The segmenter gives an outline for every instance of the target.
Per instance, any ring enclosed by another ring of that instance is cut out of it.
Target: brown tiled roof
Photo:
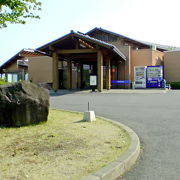
[[[8,66],[17,61],[17,60],[22,58],[23,57],[28,57],[39,56],[43,56],[47,55],[47,54],[41,51],[36,50],[32,49],[23,49],[11,58],[5,62],[5,63],[0,66],[0,70],[4,69]]]

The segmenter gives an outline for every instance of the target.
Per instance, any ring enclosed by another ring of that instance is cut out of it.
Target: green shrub
[[[5,79],[0,78],[0,85],[6,84],[7,82],[6,83]]]
[[[171,89],[180,89],[180,82],[171,82],[169,83],[171,87]]]

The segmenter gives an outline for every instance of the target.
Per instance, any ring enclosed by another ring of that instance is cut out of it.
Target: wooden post
[[[53,59],[52,64],[53,62],[52,68],[53,66],[53,90],[55,90],[55,91],[59,89],[59,77],[58,62],[58,56],[56,52],[53,52],[52,57]]]
[[[82,71],[81,73],[82,69],[82,63],[80,62],[78,62],[77,67],[77,88],[81,88],[81,77]]]
[[[107,57],[106,62],[106,88],[107,90],[111,89],[111,68],[110,61],[110,57]]]
[[[67,85],[68,89],[72,89],[72,62],[73,61],[69,60],[67,62],[68,73],[67,74]]]
[[[103,55],[101,51],[98,51],[97,56],[97,66],[98,66],[97,70],[98,72],[97,71],[98,77],[98,91],[101,92],[103,91]]]
[[[131,80],[131,48],[129,45],[128,49],[128,53],[129,51],[128,56],[126,63],[127,64],[126,67],[127,65],[126,72],[127,77],[126,78],[127,80]],[[127,84],[126,88],[127,87],[129,90],[131,88],[131,84]]]

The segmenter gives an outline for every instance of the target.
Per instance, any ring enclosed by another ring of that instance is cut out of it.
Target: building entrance
[[[90,87],[90,75],[97,75],[97,66],[94,62],[94,64],[83,64],[82,69],[82,80],[81,85],[82,89],[89,89]]]
[[[90,87],[90,75],[97,75],[97,63],[95,62],[86,62],[82,63],[72,62],[71,77],[71,88],[74,89],[89,89]],[[60,89],[68,89],[68,69],[67,62],[65,61],[61,61],[59,64],[59,85]]]

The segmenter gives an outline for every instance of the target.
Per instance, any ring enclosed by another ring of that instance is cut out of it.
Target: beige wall
[[[163,65],[163,61],[164,53],[156,50],[146,49],[141,49],[139,50],[132,50],[131,53],[131,80],[134,81],[134,67],[137,66],[148,66]]]
[[[46,82],[48,83],[52,83],[52,58],[47,56],[38,56],[36,57],[28,57],[29,61],[29,65],[28,69],[29,75],[29,80],[31,80],[36,83],[42,83]]]
[[[172,51],[170,52],[165,52],[164,59],[164,76],[167,82],[180,82],[180,51]]]
[[[139,50],[132,50],[131,53],[131,80],[134,81],[134,67],[137,66],[151,66],[152,64],[152,50],[148,49],[141,49]]]
[[[163,65],[164,63],[164,52],[158,51],[156,50],[152,50],[152,65],[154,66],[159,65]]]
[[[9,65],[5,68],[6,70],[6,72],[14,72],[18,71],[23,70],[26,72],[28,71],[28,67],[24,66],[19,66],[18,68],[17,63],[17,61],[15,61],[15,62]],[[26,63],[27,63],[27,62],[26,61]]]
[[[6,67],[6,71],[9,72],[13,72],[17,70],[18,70],[17,65],[17,61],[14,62],[14,63]]]
[[[124,65],[125,71],[125,75],[124,79],[134,81],[134,66],[148,66],[163,65],[164,52],[158,51],[159,50],[146,49],[142,49],[134,50],[135,46],[131,44],[128,44],[131,46],[124,46],[122,41],[118,40],[119,41],[111,42],[110,43],[116,46],[127,58],[127,60],[125,64],[122,64],[123,67]]]

